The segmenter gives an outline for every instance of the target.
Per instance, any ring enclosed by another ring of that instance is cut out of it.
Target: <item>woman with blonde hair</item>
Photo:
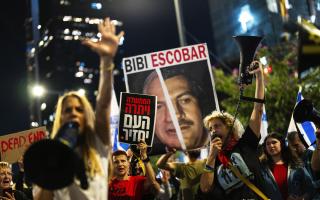
[[[94,51],[100,55],[100,76],[98,92],[96,100],[96,108],[94,112],[87,98],[76,92],[69,92],[59,98],[57,105],[54,124],[51,136],[53,139],[61,127],[65,124],[73,121],[79,125],[80,143],[79,151],[84,163],[86,174],[88,178],[89,188],[85,190],[81,188],[78,180],[76,180],[69,186],[58,190],[52,191],[37,187],[34,191],[34,197],[39,200],[54,199],[56,200],[61,199],[65,200],[74,199],[80,200],[84,199],[97,200],[103,200],[107,199],[108,181],[108,160],[111,142],[110,141],[110,116],[113,76],[113,67],[114,69],[113,59],[117,51],[119,40],[124,35],[124,31],[116,35],[115,26],[107,17],[103,22],[98,25],[98,29],[101,34],[101,38],[97,43],[90,40],[86,40],[82,43],[89,47]]]
[[[1,161],[0,164],[0,199],[7,200],[29,200],[29,198],[21,191],[15,189],[12,180],[13,173],[12,175],[12,169],[9,163],[7,162]]]

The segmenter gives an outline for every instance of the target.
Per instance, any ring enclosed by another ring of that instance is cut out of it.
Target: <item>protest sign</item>
[[[28,146],[33,143],[43,139],[47,137],[46,132],[46,127],[44,126],[42,127],[36,128],[20,132],[10,134],[2,136],[0,136],[1,156],[1,161],[7,161],[5,162],[13,163],[17,161],[21,157]]]
[[[148,146],[151,146],[153,140],[155,120],[156,104],[156,96],[143,95],[131,93],[121,93],[120,108],[119,133],[119,141],[122,142],[132,144],[137,144],[139,141],[144,140]]]
[[[155,134],[152,153],[157,154],[165,152],[165,147],[180,149],[184,150],[189,149],[193,149],[205,146],[209,141],[208,133],[205,129],[202,122],[203,118],[213,110],[219,110],[213,77],[206,43],[194,45],[130,57],[123,59],[123,68],[127,92],[153,95],[157,96],[157,106],[155,130]]]

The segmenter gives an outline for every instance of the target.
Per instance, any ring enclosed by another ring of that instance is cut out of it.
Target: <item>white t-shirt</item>
[[[95,137],[95,147],[94,147],[98,154],[97,159],[101,163],[102,171],[103,175],[99,174],[92,178],[88,178],[89,187],[87,190],[83,190],[80,186],[80,181],[76,179],[73,184],[65,188],[54,191],[54,200],[107,200],[108,182],[108,148],[101,141],[96,135]]]

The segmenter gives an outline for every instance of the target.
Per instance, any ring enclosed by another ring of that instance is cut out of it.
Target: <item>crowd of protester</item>
[[[83,42],[100,56],[100,79],[96,102],[95,113],[86,97],[70,92],[61,97],[58,101],[54,124],[51,137],[54,138],[60,127],[64,124],[70,122],[78,122],[82,144],[79,148],[78,152],[83,161],[89,185],[87,189],[82,188],[76,177],[72,185],[53,191],[35,184],[31,185],[24,180],[23,165],[20,160],[18,177],[14,184],[11,165],[6,162],[0,162],[0,199],[9,200],[19,199],[52,200],[62,199],[91,200],[135,200],[146,199],[167,200],[218,199],[228,200],[249,199],[282,199],[287,200],[320,199],[319,179],[320,171],[320,139],[317,138],[315,151],[308,150],[300,140],[298,132],[288,133],[288,145],[285,140],[285,133],[271,133],[265,138],[261,147],[263,152],[258,152],[259,146],[261,119],[263,102],[255,102],[247,127],[243,128],[242,124],[233,116],[226,112],[214,111],[204,118],[203,125],[209,134],[210,144],[207,148],[208,155],[204,159],[200,157],[200,149],[189,150],[183,153],[187,158],[187,162],[176,162],[177,149],[167,148],[167,153],[161,156],[156,162],[156,166],[152,166],[145,141],[141,141],[137,144],[135,150],[131,149],[127,151],[120,150],[114,151],[111,155],[110,110],[113,73],[113,59],[116,54],[119,41],[124,33],[116,34],[115,26],[108,17],[98,27],[102,38],[97,42],[87,40]],[[262,68],[260,63],[254,61],[253,65],[259,66],[249,71],[256,77],[256,89],[255,98],[264,100],[264,84]],[[315,134],[320,134],[319,128]]]

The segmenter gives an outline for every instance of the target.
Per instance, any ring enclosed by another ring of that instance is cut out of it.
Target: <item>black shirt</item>
[[[261,173],[261,166],[258,157],[258,151],[257,149],[260,138],[256,136],[248,125],[243,135],[235,146],[232,151],[226,153],[230,160],[239,170],[247,179],[261,190],[260,184],[263,180]],[[217,157],[216,161],[214,181],[213,187],[211,191],[205,194],[200,192],[199,199],[211,199],[214,197],[215,200],[225,200],[254,199],[259,199],[259,197],[239,179],[233,174],[230,170],[223,167]]]

